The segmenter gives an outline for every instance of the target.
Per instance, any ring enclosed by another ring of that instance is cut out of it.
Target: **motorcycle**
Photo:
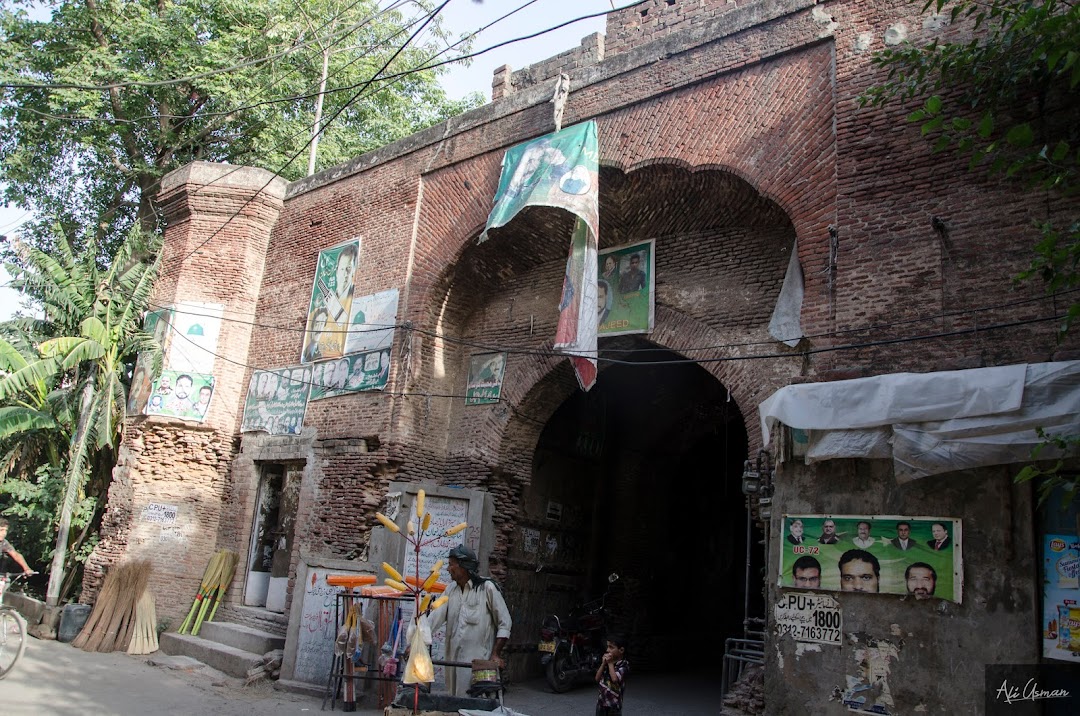
[[[591,682],[606,650],[605,634],[607,624],[605,603],[615,582],[620,578],[613,572],[608,578],[608,587],[600,598],[584,604],[573,610],[564,623],[557,615],[550,615],[542,621],[538,650],[541,654],[541,664],[545,666],[546,679],[549,686],[555,693],[565,693],[580,683]]]

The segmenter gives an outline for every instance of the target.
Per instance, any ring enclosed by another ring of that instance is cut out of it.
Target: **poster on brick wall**
[[[598,332],[602,337],[651,332],[654,326],[654,265],[655,239],[603,250],[598,253],[598,272],[597,290]]]
[[[142,414],[145,409],[151,393],[152,384],[155,377],[151,360],[148,354],[140,354],[137,359],[128,394],[127,413],[131,415]],[[172,308],[167,307],[148,312],[144,319],[143,330],[153,336],[156,343],[160,346],[164,360],[172,333],[170,326],[172,318]]]
[[[345,356],[339,359],[317,363],[312,366],[312,382],[309,400],[316,400],[358,392],[382,390],[387,384],[390,366],[390,348],[381,350]]]
[[[469,368],[465,401],[465,405],[477,405],[498,403],[500,398],[502,384],[505,371],[506,353],[486,353],[470,356]]]
[[[308,399],[309,390],[313,381],[311,366],[297,366],[271,370],[255,370],[251,376],[246,396],[241,428],[241,432],[264,431],[272,435],[299,434],[302,430]]]
[[[778,536],[780,556],[778,586],[788,588],[907,595],[918,599],[933,598],[961,603],[963,586],[961,549],[962,539],[962,521],[954,518],[927,517],[840,515],[783,515],[783,533]]]
[[[163,370],[160,376],[152,384],[151,392],[145,410],[146,414],[173,417],[202,423],[208,412],[216,381],[212,375],[174,370]]]
[[[170,331],[169,344],[165,354],[165,369],[191,373],[213,374],[217,345],[224,309],[222,304],[193,302],[179,302],[173,307],[171,320],[169,324]]]
[[[356,238],[334,247],[319,252],[309,305],[301,354],[301,363],[309,363],[325,359],[341,357],[345,352],[345,343],[349,328],[353,297],[355,273],[360,253],[360,239]]]
[[[393,344],[399,299],[398,289],[394,288],[376,294],[354,297],[350,313],[349,329],[345,344],[345,353],[349,354],[387,349]]]

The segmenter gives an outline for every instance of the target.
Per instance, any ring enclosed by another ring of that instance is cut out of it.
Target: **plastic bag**
[[[434,682],[434,668],[427,645],[424,640],[423,635],[424,629],[422,624],[420,629],[415,629],[410,642],[410,654],[402,681],[405,684],[414,684],[421,683],[428,684]],[[430,636],[430,628],[427,632]]]

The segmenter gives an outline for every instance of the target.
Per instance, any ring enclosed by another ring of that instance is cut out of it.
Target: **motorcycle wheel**
[[[558,651],[547,664],[546,679],[549,686],[554,693],[564,693],[572,689],[576,682],[577,670],[572,662],[571,655],[564,651]]]

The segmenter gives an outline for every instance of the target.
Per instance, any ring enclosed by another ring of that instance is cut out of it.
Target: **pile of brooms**
[[[212,557],[205,570],[199,590],[188,614],[178,631],[181,635],[188,633],[189,628],[192,635],[197,636],[204,620],[212,621],[219,605],[232,581],[238,561],[237,553],[227,550],[220,550]]]
[[[157,622],[154,598],[147,586],[152,569],[150,561],[142,560],[123,563],[111,569],[106,576],[93,609],[82,630],[72,642],[73,646],[89,651],[108,652],[126,649],[127,653],[139,655],[151,653],[158,650]]]

